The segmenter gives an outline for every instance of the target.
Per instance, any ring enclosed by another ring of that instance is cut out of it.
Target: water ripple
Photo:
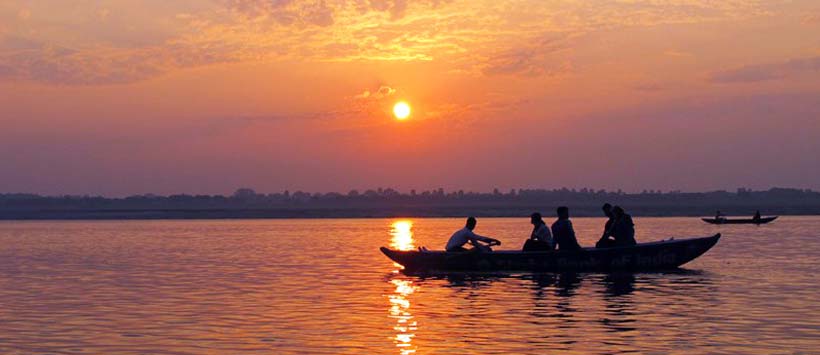
[[[785,217],[766,226],[713,226],[688,218],[636,218],[639,240],[723,233],[724,237],[714,249],[679,272],[598,274],[594,273],[534,274],[521,273],[406,275],[377,251],[381,245],[410,250],[420,246],[440,249],[461,219],[368,220],[0,222],[0,353],[7,354],[497,354],[672,354],[695,353],[726,354],[810,354],[820,347],[820,301],[816,295],[820,262],[820,217]],[[517,247],[529,233],[526,219],[480,219],[479,232],[502,239],[505,246]],[[592,245],[602,225],[601,219],[575,219],[582,244]]]

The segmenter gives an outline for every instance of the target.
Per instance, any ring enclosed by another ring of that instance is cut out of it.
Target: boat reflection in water
[[[410,305],[409,296],[417,289],[412,280],[393,277],[390,282],[395,288],[393,294],[388,295],[390,305],[389,310],[389,317],[395,319],[396,323],[393,329],[397,332],[394,341],[399,350],[399,353],[403,355],[415,353],[417,349],[412,342],[418,325],[410,311]],[[400,220],[392,223],[390,232],[391,238],[390,246],[399,250],[410,250],[414,249],[412,229],[412,222],[407,220]],[[393,272],[398,275],[400,265],[394,264],[398,268]]]

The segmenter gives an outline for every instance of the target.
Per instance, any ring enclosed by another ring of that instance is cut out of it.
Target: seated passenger
[[[531,223],[534,227],[530,237],[524,244],[523,251],[549,251],[554,249],[553,239],[549,228],[543,220],[541,214],[536,212],[531,215]]]
[[[581,246],[578,244],[572,224],[569,218],[569,212],[567,207],[561,205],[557,210],[558,219],[551,226],[554,241],[557,246],[559,251],[573,251],[580,250]]]
[[[616,246],[629,246],[636,245],[634,225],[633,221],[630,215],[625,213],[624,209],[616,205],[613,209],[613,214],[615,218],[612,229],[612,235]]]
[[[491,251],[490,246],[495,245],[499,245],[502,243],[496,239],[482,236],[475,234],[473,231],[477,223],[476,219],[473,217],[469,217],[464,228],[459,230],[452,235],[446,245],[445,250],[449,252],[468,251],[472,250],[485,251]],[[471,249],[467,249],[463,246],[468,243],[468,242],[475,247]],[[482,242],[488,243],[486,245],[479,243]]]
[[[605,248],[614,246],[615,242],[614,238],[611,238],[612,234],[612,227],[615,221],[614,215],[612,211],[612,205],[606,202],[602,207],[604,215],[608,218],[605,224],[604,230],[600,239],[596,244],[596,248]]]

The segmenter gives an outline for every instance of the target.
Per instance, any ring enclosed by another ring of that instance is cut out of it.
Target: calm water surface
[[[423,277],[402,275],[394,264],[378,252],[378,246],[442,248],[450,234],[464,223],[461,219],[149,221],[53,222],[0,222],[0,354],[570,354],[684,354],[820,354],[820,217],[783,217],[768,226],[710,226],[694,218],[636,218],[639,241],[723,233],[724,237],[714,249],[676,273],[596,274],[453,274]],[[503,240],[502,249],[519,248],[530,231],[527,218],[515,219],[480,219],[477,232]],[[582,243],[589,246],[598,238],[603,219],[580,218],[573,220]]]

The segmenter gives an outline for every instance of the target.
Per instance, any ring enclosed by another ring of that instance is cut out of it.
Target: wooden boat
[[[750,218],[736,219],[732,219],[722,218],[718,219],[714,218],[702,218],[703,221],[712,224],[765,224],[773,221],[779,217],[777,216],[773,216],[769,217],[763,217],[759,219]]]
[[[404,267],[406,272],[431,271],[543,271],[547,272],[580,271],[644,271],[674,269],[702,255],[718,242],[720,233],[713,236],[687,239],[674,239],[638,244],[634,246],[607,248],[585,248],[579,251],[536,251],[530,252],[516,251],[466,252],[422,251],[416,250],[404,251],[394,250],[384,247],[379,248],[387,257]]]

